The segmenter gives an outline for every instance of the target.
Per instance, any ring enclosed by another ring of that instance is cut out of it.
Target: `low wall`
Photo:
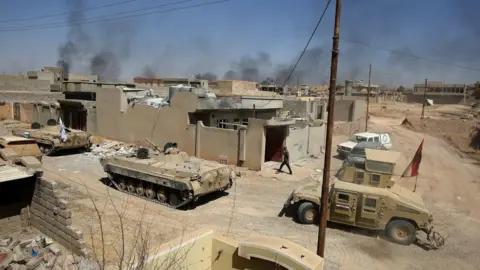
[[[434,104],[463,104],[464,100],[464,96],[433,96],[427,95],[427,99],[432,99]],[[405,95],[404,97],[404,101],[408,103],[422,103],[424,99],[423,95],[415,95],[409,94],[411,95]]]
[[[74,253],[80,255],[85,256],[87,252],[84,246],[83,236],[82,232],[72,226],[72,215],[68,207],[67,201],[59,198],[56,189],[56,182],[40,177],[37,180],[30,210],[31,214],[31,224],[36,228],[50,237]]]
[[[22,179],[8,181],[0,183],[0,232],[4,233],[12,230],[16,230],[23,227],[24,228],[28,226],[28,207],[31,203],[34,192],[36,177],[29,177]]]

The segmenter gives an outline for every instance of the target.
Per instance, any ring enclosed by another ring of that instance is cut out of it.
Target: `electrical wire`
[[[46,15],[43,15],[35,17],[24,18],[5,20],[0,20],[0,23],[6,23],[24,21],[36,20],[40,19],[56,17],[64,16],[69,14],[72,12],[64,12],[62,13],[58,13]],[[124,4],[137,1],[139,0],[127,0],[125,1],[119,2],[93,7],[87,8],[74,10],[74,12],[81,12],[88,11],[97,10],[105,8]]]
[[[214,1],[193,5],[174,8],[163,10],[153,11],[136,14],[132,14],[123,16],[109,18],[105,18],[106,15],[92,18],[88,20],[72,22],[65,22],[50,24],[37,25],[25,27],[0,29],[0,32],[10,32],[25,31],[43,29],[49,29],[69,26],[73,24],[85,24],[103,22],[129,18],[139,17],[153,14],[170,12],[173,11],[182,10],[199,7],[227,2],[232,0],[217,0],[219,1]],[[161,7],[194,1],[192,0],[182,0],[184,1],[179,1],[160,5],[131,11],[126,11],[108,15],[109,16],[114,16],[128,13],[132,13],[144,10],[149,10]]]
[[[418,59],[436,63],[450,66],[464,69],[472,71],[476,71],[480,72],[480,69],[468,67],[452,63],[442,61],[428,58],[419,56],[417,55],[406,53],[394,50],[379,47],[364,43],[345,39],[341,38],[340,40],[350,43],[360,45],[366,47],[370,47],[370,48],[396,54],[410,57]]]
[[[322,21],[327,10],[332,0],[328,0],[322,14],[319,19],[313,31],[304,48],[298,59],[287,77],[281,87],[283,89],[289,80],[296,69],[299,63],[307,49],[319,26]],[[269,104],[278,95],[277,91],[273,97],[266,103],[261,106],[260,106],[256,108],[261,108]]]

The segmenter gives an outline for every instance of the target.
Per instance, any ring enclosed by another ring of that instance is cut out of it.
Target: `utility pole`
[[[320,215],[320,219],[317,248],[317,255],[324,258],[326,228],[327,224],[327,211],[329,191],[330,167],[332,144],[334,113],[335,96],[338,64],[340,27],[340,20],[342,0],[336,0],[335,20],[333,41],[331,63],[330,81],[329,92],[328,109],[327,126],[326,133],[327,131],[326,139],[324,165],[321,196]]]
[[[368,126],[369,110],[370,95],[371,83],[371,63],[369,66],[369,77],[368,81],[367,96],[367,104],[366,113],[365,128],[365,132],[369,131],[368,130]]]
[[[466,96],[467,88],[466,84],[464,84],[463,91],[463,103],[466,104]]]
[[[424,119],[424,114],[426,102],[426,96],[428,81],[428,79],[425,79],[424,92],[423,102],[422,109],[421,119]]]

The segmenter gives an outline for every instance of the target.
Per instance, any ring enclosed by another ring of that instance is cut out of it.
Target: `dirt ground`
[[[113,264],[117,256],[115,251],[121,244],[120,222],[113,206],[125,210],[124,228],[127,233],[126,245],[131,246],[135,229],[140,224],[151,227],[150,244],[157,245],[200,227],[209,227],[239,239],[258,233],[287,238],[312,250],[316,250],[318,227],[314,225],[299,225],[289,217],[277,217],[286,198],[296,186],[312,181],[310,177],[320,174],[323,164],[323,158],[303,160],[292,166],[293,175],[275,174],[274,170],[278,164],[272,163],[262,172],[247,171],[247,175],[236,179],[235,185],[223,196],[213,196],[201,201],[199,206],[191,210],[175,210],[131,196],[126,195],[104,185],[100,180],[105,175],[98,161],[82,154],[68,155],[44,158],[45,177],[58,181],[63,192],[68,195],[75,225],[82,228],[88,248],[99,247],[99,220],[92,203],[92,197],[100,212],[104,212],[102,221],[105,238],[107,258]],[[326,237],[326,269],[337,269],[344,264],[355,264],[368,269],[477,269],[480,264],[480,230],[480,211],[476,206],[480,204],[480,167],[468,159],[452,145],[440,137],[416,132],[401,125],[405,115],[419,113],[419,105],[402,104],[390,106],[392,112],[380,114],[380,107],[372,106],[369,128],[373,131],[392,133],[393,149],[404,153],[406,160],[412,157],[421,140],[425,140],[417,192],[421,194],[434,217],[437,230],[447,237],[445,246],[436,251],[426,251],[416,245],[406,246],[395,245],[380,238],[373,232],[329,225]],[[413,188],[413,179],[403,179],[399,184],[408,188]],[[334,135],[334,146],[345,140],[346,135]],[[339,168],[342,161],[332,158],[332,170]],[[433,116],[430,107],[425,115]]]

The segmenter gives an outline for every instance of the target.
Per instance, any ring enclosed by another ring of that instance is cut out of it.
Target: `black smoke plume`
[[[156,76],[156,71],[155,73],[153,69],[150,65],[146,65],[142,70],[142,76],[144,77],[151,78],[155,78]]]
[[[217,75],[211,72],[207,72],[203,73],[199,73],[194,76],[196,80],[197,79],[204,79],[209,81],[210,82],[216,81],[217,79]]]
[[[67,1],[69,13],[68,19],[69,25],[69,29],[67,35],[67,41],[58,47],[58,55],[57,66],[63,68],[66,73],[74,71],[81,72],[88,72],[99,76],[100,80],[111,81],[118,81],[121,74],[121,62],[125,60],[129,57],[131,36],[132,32],[129,24],[122,25],[122,21],[115,21],[115,23],[96,24],[96,28],[105,33],[102,33],[94,38],[83,28],[82,22],[87,19],[84,13],[86,0],[76,0],[74,1]],[[94,45],[92,40],[98,41]],[[117,31],[120,27],[123,31]]]

